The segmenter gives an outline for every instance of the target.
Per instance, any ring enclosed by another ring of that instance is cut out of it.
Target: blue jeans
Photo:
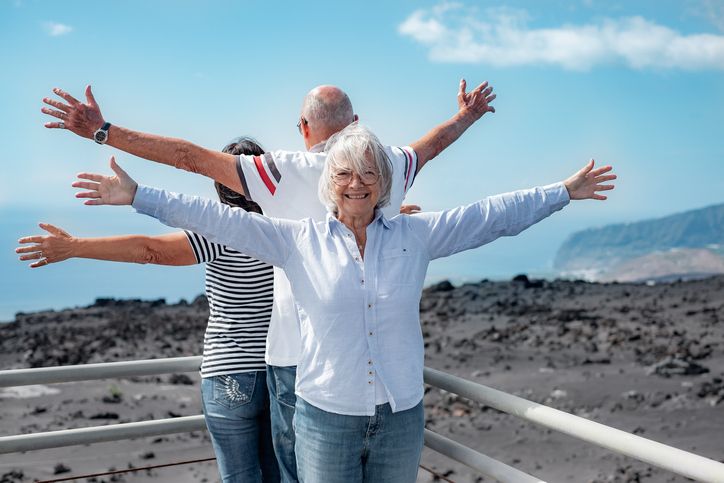
[[[272,445],[268,394],[266,388],[266,371],[256,371],[203,378],[201,383],[202,403],[203,410],[214,449],[222,482],[279,482],[280,476]]]
[[[377,405],[374,416],[350,416],[323,411],[298,397],[294,419],[294,427],[296,434],[296,452],[299,476],[302,483],[346,483],[359,482],[382,483],[412,483],[416,481],[424,439],[424,411],[422,402],[409,410],[392,413],[389,404]]]
[[[294,483],[298,481],[295,451],[295,435],[292,423],[295,410],[296,398],[295,392],[296,366],[281,367],[267,365],[267,378],[270,402],[271,424],[271,429],[274,448],[283,483]]]

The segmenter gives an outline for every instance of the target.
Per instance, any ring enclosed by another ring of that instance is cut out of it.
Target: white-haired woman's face
[[[380,191],[379,173],[373,160],[366,159],[364,165],[363,173],[358,173],[351,168],[349,163],[341,160],[338,167],[331,170],[331,174],[333,185],[338,217],[361,217],[372,216],[379,199]]]

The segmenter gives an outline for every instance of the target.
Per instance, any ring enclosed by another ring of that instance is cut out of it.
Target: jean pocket
[[[254,391],[257,376],[255,372],[244,373],[216,376],[214,377],[213,388],[213,398],[216,403],[229,409],[233,409],[248,403],[252,399]]]

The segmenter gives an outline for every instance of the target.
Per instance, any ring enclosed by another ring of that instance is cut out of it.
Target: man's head
[[[351,123],[357,120],[358,116],[354,113],[350,99],[342,90],[337,87],[329,85],[322,85],[313,89],[305,96],[301,112],[299,127],[300,131],[304,138],[305,145],[308,149],[321,142],[326,141],[329,137],[343,129]]]

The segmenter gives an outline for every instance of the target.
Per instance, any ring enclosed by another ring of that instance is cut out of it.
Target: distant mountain
[[[575,233],[568,238],[559,249],[554,261],[554,268],[564,274],[595,280],[639,281],[653,279],[688,278],[724,272],[724,203],[656,219],[631,223],[611,225],[600,228],[590,229]]]

